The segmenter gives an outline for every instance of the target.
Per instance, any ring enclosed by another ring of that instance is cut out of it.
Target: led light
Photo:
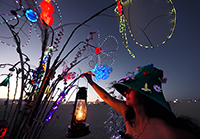
[[[26,10],[25,14],[27,19],[31,22],[37,22],[37,18],[38,19],[37,13],[30,9]]]

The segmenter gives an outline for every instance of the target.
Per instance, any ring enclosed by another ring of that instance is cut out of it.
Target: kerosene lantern
[[[66,137],[70,138],[81,137],[89,134],[90,133],[89,128],[89,124],[87,123],[85,123],[87,115],[87,88],[83,87],[80,87],[78,93],[77,91],[74,107],[72,115],[71,123],[72,124],[68,126],[68,132],[65,133]]]

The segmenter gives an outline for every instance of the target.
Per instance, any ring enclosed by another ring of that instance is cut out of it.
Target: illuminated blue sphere
[[[95,81],[99,81],[101,79],[106,80],[109,76],[112,71],[112,68],[106,65],[101,65],[97,66],[97,64],[96,64],[94,69],[90,71],[95,74],[95,78],[94,79]]]
[[[36,12],[30,9],[28,9],[27,11],[26,9],[25,15],[27,19],[31,22],[37,22],[38,16]]]

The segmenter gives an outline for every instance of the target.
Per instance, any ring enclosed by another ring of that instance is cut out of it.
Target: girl
[[[177,118],[171,110],[170,106],[166,101],[163,95],[162,86],[161,86],[163,79],[163,71],[156,68],[151,65],[142,67],[134,77],[126,78],[119,81],[113,85],[122,95],[126,97],[126,102],[116,99],[111,96],[102,88],[93,81],[90,74],[84,74],[89,83],[102,99],[122,115],[123,115],[126,127],[126,133],[120,135],[124,139],[186,139],[190,138],[192,139],[196,139],[200,138],[200,132],[199,127],[188,119],[181,117]]]

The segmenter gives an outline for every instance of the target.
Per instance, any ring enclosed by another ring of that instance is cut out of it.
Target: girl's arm
[[[127,104],[126,106],[125,102],[119,100],[113,97],[108,93],[101,87],[93,81],[91,75],[89,74],[84,74],[84,75],[88,81],[88,82],[97,93],[106,103],[112,107],[121,114],[124,115],[126,110],[127,110]]]

